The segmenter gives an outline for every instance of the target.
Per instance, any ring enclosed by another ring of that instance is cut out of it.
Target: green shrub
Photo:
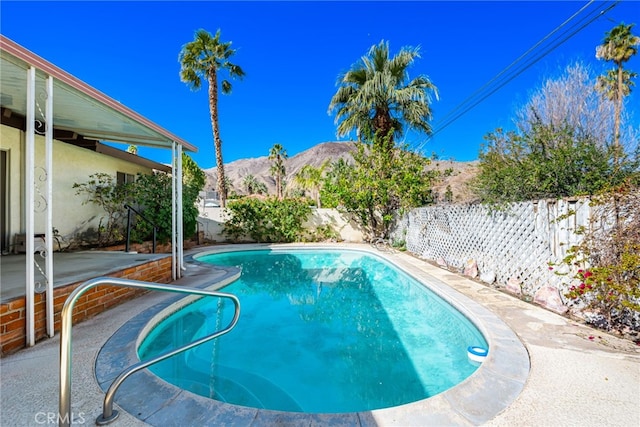
[[[264,200],[253,198],[244,198],[228,202],[226,212],[230,215],[230,219],[226,221],[223,227],[223,233],[236,242],[244,237],[248,237],[257,242],[266,242],[270,243],[281,242],[293,242],[302,239],[303,225],[312,211],[304,199],[284,199],[279,201],[275,198],[268,198]]]

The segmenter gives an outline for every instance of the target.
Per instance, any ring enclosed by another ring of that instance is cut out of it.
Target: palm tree
[[[631,93],[632,80],[638,74],[623,69],[623,64],[638,52],[637,46],[640,45],[640,37],[634,35],[630,32],[634,24],[626,25],[622,23],[606,33],[603,42],[596,50],[596,58],[615,63],[615,70],[610,70],[604,75],[598,77],[597,89],[603,93],[606,98],[614,102],[614,146],[616,150],[616,164],[620,153],[620,126],[623,98]]]
[[[318,208],[321,208],[320,193],[320,186],[321,188],[323,174],[328,165],[328,161],[325,161],[319,168],[309,165],[304,165],[296,175],[294,179],[303,189],[309,189],[313,194]]]
[[[225,179],[222,151],[222,141],[220,136],[218,106],[218,71],[226,70],[231,78],[241,78],[246,74],[239,66],[232,63],[228,60],[235,54],[235,50],[231,48],[231,42],[221,42],[220,37],[220,30],[213,36],[203,28],[196,32],[193,41],[183,45],[179,55],[179,61],[181,65],[180,75],[181,81],[187,84],[193,90],[199,90],[203,80],[207,81],[209,88],[209,100],[210,116],[213,133],[218,177],[217,183],[220,200],[220,206],[224,208],[226,204],[227,190],[224,185]],[[232,84],[224,78],[221,82],[221,90],[223,94],[231,94]]]
[[[254,193],[259,194],[267,194],[268,190],[265,183],[260,181],[256,181],[256,185],[254,191]]]
[[[286,173],[286,169],[284,164],[284,160],[288,157],[286,151],[282,145],[276,142],[270,150],[269,156],[269,160],[273,160],[273,164],[270,168],[270,173],[275,177],[276,187],[276,194],[278,199],[282,201],[283,195],[283,184],[282,180]]]
[[[335,121],[337,125],[338,137],[344,136],[356,129],[358,139],[372,140],[377,134],[381,137],[389,137],[389,148],[393,148],[393,139],[401,137],[404,132],[404,126],[428,134],[432,134],[432,128],[429,122],[432,117],[430,92],[438,97],[437,89],[426,76],[421,75],[409,81],[408,69],[419,56],[419,48],[404,47],[395,57],[389,57],[389,43],[382,40],[379,44],[371,47],[368,53],[347,72],[341,75],[338,81],[339,88],[332,98],[329,107],[329,114],[335,112]]]
[[[250,195],[251,195],[257,192],[258,182],[255,176],[251,174],[248,175],[243,178],[243,186],[246,192]]]

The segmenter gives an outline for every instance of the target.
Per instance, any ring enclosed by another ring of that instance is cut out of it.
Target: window
[[[131,174],[127,174],[122,172],[117,172],[117,184],[120,185],[132,183],[136,182],[135,181],[135,175]]]

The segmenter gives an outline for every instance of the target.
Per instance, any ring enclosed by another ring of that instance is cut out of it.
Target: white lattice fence
[[[533,295],[541,286],[550,285],[563,290],[562,278],[549,269],[549,264],[561,261],[570,247],[580,241],[580,236],[575,233],[577,227],[588,226],[590,212],[589,199],[568,201],[560,200],[529,202],[514,204],[504,211],[492,211],[484,205],[457,205],[426,207],[413,210],[400,219],[392,236],[396,240],[404,239],[408,250],[416,255],[429,260],[444,260],[448,266],[462,270],[469,260],[475,260],[481,275],[491,276],[495,274],[497,284],[505,284],[512,278],[517,280],[526,294]]]

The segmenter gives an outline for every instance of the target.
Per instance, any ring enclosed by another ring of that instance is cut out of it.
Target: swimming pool
[[[243,267],[239,280],[225,287],[224,291],[237,295],[241,300],[242,314],[238,326],[230,334],[149,368],[158,376],[175,385],[201,395],[237,405],[281,411],[315,413],[336,413],[365,411],[396,406],[425,399],[451,388],[473,374],[480,364],[468,359],[468,346],[488,347],[486,340],[472,322],[421,283],[374,254],[350,250],[287,250],[236,251],[198,256],[197,260],[218,265]],[[225,308],[220,300],[201,299],[183,308],[156,325],[141,343],[139,353],[142,360],[210,333],[229,322],[232,307]]]

